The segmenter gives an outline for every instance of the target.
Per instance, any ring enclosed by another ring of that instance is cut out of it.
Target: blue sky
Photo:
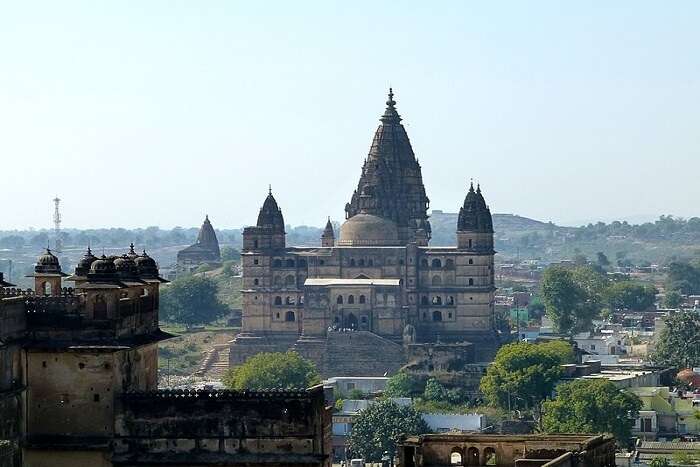
[[[567,224],[597,219],[653,217],[665,213],[688,217],[700,214],[698,110],[700,106],[700,3],[688,1],[548,2],[315,2],[153,1],[0,2],[0,192],[3,196],[0,229],[50,226],[53,195],[63,198],[65,227],[197,226],[207,212],[216,227],[239,227],[253,222],[270,183],[288,223],[323,226],[326,216],[341,220],[384,106],[388,85],[393,85],[399,109],[421,163],[431,208],[455,212],[462,203],[470,177],[481,182],[491,209]]]

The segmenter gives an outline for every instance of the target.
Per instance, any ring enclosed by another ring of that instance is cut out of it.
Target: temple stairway
[[[303,336],[294,344],[294,349],[303,356],[314,361],[323,377],[344,376],[381,376],[397,372],[406,362],[406,355],[402,346],[376,334],[366,331],[355,331],[351,332],[331,332],[325,337],[309,337]]]

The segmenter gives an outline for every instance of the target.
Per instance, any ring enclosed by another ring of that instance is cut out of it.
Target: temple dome
[[[400,245],[398,228],[393,221],[370,214],[360,213],[347,220],[340,228],[340,239],[337,244],[340,246],[393,246]]]
[[[45,253],[38,257],[37,262],[35,266],[35,273],[45,273],[61,274],[61,269],[59,259],[53,254],[49,248],[46,248]]]
[[[90,272],[92,274],[112,274],[116,272],[114,261],[103,254],[101,258],[93,262],[92,261]]]

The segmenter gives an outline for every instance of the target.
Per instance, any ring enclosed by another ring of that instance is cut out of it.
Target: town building
[[[157,264],[145,251],[138,255],[133,248],[121,256],[95,258],[89,248],[71,276],[62,271],[58,258],[48,249],[37,260],[33,275],[35,290],[22,290],[0,283],[0,465],[11,467],[113,466],[190,465],[244,466],[252,465],[329,466],[331,417],[320,385],[311,389],[258,391],[174,390],[157,388],[158,342],[173,336],[159,329],[159,293],[162,282]],[[74,287],[64,287],[63,280],[73,281]]]
[[[196,242],[192,245],[182,250],[177,253],[177,273],[190,273],[196,270],[200,266],[204,265],[221,266],[221,257],[219,243],[213,227],[207,215],[199,231]]]
[[[331,223],[327,223],[318,247],[295,247],[286,245],[283,213],[271,191],[267,195],[254,226],[246,227],[243,233],[242,270],[243,282],[242,331],[231,344],[231,365],[235,367],[257,352],[294,350],[315,362],[323,376],[381,376],[395,372],[408,361],[406,345],[430,343],[473,343],[473,363],[490,361],[501,343],[494,321],[494,258],[492,217],[480,187],[471,185],[460,210],[455,231],[455,247],[429,247],[431,229],[427,213],[429,202],[422,180],[421,169],[397,110],[391,89],[387,106],[376,131],[357,186],[345,208],[346,218],[337,236]]]
[[[654,441],[658,439],[665,439],[670,440],[691,434],[700,436],[700,419],[695,415],[700,412],[700,393],[680,390],[671,391],[668,387],[655,387],[642,387],[634,388],[630,390],[640,398],[643,404],[633,428],[633,435],[645,440]]]

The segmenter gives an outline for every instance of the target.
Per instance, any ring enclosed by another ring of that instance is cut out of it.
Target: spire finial
[[[473,182],[473,178],[470,178],[470,190],[468,190],[473,192],[474,190]]]
[[[205,221],[209,221],[208,214],[205,214]]]
[[[268,194],[271,195],[272,195],[271,186],[271,184],[269,184],[269,189]]]
[[[396,103],[393,98],[394,96],[393,89],[391,86],[389,89],[388,97],[388,101],[385,103],[391,108],[393,108],[394,107]]]

